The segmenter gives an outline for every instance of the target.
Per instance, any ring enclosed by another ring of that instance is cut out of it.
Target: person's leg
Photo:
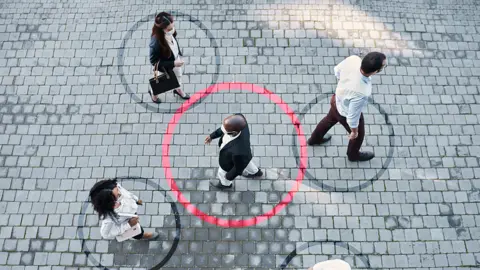
[[[362,145],[364,138],[365,132],[364,121],[363,112],[360,116],[358,128],[358,136],[354,140],[350,140],[348,145],[347,154],[350,160],[358,160],[358,159],[360,155],[360,149]]]
[[[347,121],[346,117],[340,116],[338,119],[338,121],[345,129],[348,133],[351,133],[351,129],[347,122]],[[363,118],[363,114],[361,117]]]
[[[175,67],[173,70],[174,73],[179,83],[180,87],[174,90],[175,91],[177,92],[179,96],[184,97],[188,97],[188,95],[184,93],[184,92],[181,87],[182,87],[182,78],[183,72],[182,67]]]
[[[330,129],[338,122],[338,118],[337,120],[339,114],[336,108],[335,103],[335,95],[333,95],[330,103],[331,105],[330,109],[328,113],[317,125],[315,129],[308,140],[308,144],[311,145],[320,144],[325,142],[329,140],[331,138],[325,136]]]
[[[142,226],[140,226],[141,228],[141,233],[138,235],[133,237],[134,239],[139,240],[143,238],[144,236],[144,230]]]
[[[141,233],[138,235],[133,237],[134,239],[139,240],[149,240],[156,239],[159,235],[158,233],[154,232],[144,232],[144,230],[142,226],[141,228]]]
[[[366,161],[371,159],[374,157],[374,153],[370,152],[361,152],[360,149],[363,143],[365,134],[364,118],[362,113],[359,120],[358,130],[358,134],[357,138],[353,140],[349,140],[347,151],[347,156],[350,161]],[[342,117],[339,121],[342,125],[346,129],[348,133],[351,133],[351,129],[347,123],[346,118]]]
[[[263,175],[263,173],[256,165],[253,161],[253,159],[252,159],[244,170],[242,174],[243,176],[248,177],[258,177]]]
[[[229,180],[225,178],[227,172],[224,170],[219,166],[217,174],[218,179],[219,179],[221,184],[224,186],[228,186],[232,185],[233,181]]]
[[[182,82],[182,75],[183,75],[182,71],[182,67],[174,67],[173,70],[174,73],[180,86],[179,87],[178,89],[177,87],[177,91],[180,90],[181,92]]]

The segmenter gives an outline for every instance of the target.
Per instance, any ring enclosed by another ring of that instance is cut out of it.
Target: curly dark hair
[[[165,33],[163,30],[167,28],[170,24],[174,22],[174,19],[172,15],[166,12],[160,12],[160,13],[156,15],[154,24],[152,28],[152,36],[154,36],[158,41],[160,45],[160,51],[163,57],[170,57],[171,55],[171,51],[169,46],[165,38]],[[176,32],[172,35],[176,38],[177,33]]]
[[[102,219],[106,218],[107,216],[113,218],[118,218],[118,215],[114,211],[114,207],[116,199],[112,191],[117,185],[117,179],[105,179],[107,180],[102,180],[96,183],[91,189],[89,195],[90,201],[92,204],[94,209],[98,214],[99,218]]]

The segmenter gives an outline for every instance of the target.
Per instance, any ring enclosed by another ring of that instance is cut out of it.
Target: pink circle
[[[293,110],[277,95],[266,89],[256,85],[248,83],[221,83],[216,84],[196,93],[179,108],[175,113],[168,125],[167,130],[164,136],[162,146],[162,164],[169,184],[178,201],[191,213],[203,220],[207,222],[218,226],[235,228],[251,226],[267,220],[278,213],[292,201],[294,195],[298,190],[303,179],[308,157],[306,140],[299,121]],[[288,193],[273,209],[268,212],[258,216],[243,220],[234,220],[224,219],[209,215],[203,212],[189,202],[178,188],[175,181],[172,176],[169,157],[169,148],[177,123],[185,111],[193,104],[202,98],[213,93],[226,90],[237,90],[254,92],[265,96],[278,105],[290,118],[297,132],[300,142],[300,163],[299,172],[293,188]]]

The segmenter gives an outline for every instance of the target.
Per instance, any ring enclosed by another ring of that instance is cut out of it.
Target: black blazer
[[[233,180],[237,176],[242,174],[244,170],[252,159],[252,155],[250,145],[250,134],[248,124],[240,133],[239,137],[231,141],[220,150],[219,159],[219,164],[221,168],[227,172],[225,178],[229,180]],[[220,127],[217,130],[210,134],[211,139],[220,138],[218,145],[221,146],[223,139],[224,134]],[[241,114],[236,114],[240,116],[245,117]]]
[[[151,39],[149,46],[150,47],[149,60],[153,67],[158,61],[159,63],[159,68],[163,67],[167,69],[172,69],[174,68],[174,64],[175,58],[173,52],[170,55],[170,57],[165,57],[161,55],[160,43],[159,42],[156,37],[152,36]],[[177,33],[175,32],[172,37],[177,41],[177,45],[179,52],[179,56],[183,56],[176,38]]]

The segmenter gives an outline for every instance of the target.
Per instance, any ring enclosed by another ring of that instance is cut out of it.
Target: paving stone
[[[210,0],[181,2],[176,11],[193,16],[176,16],[178,39],[186,60],[183,89],[191,94],[218,82],[246,82],[265,87],[277,95],[295,111],[306,137],[330,109],[328,101],[337,84],[332,68],[346,57],[374,50],[383,51],[388,57],[389,67],[373,78],[372,101],[364,112],[366,134],[362,149],[375,151],[376,159],[364,163],[348,162],[345,155],[348,143],[343,127],[337,125],[329,131],[334,137],[328,144],[308,148],[308,172],[290,204],[267,221],[244,228],[224,228],[200,220],[179,204],[182,240],[164,269],[277,269],[292,250],[297,247],[297,254],[286,268],[306,269],[320,260],[341,257],[357,269],[365,268],[362,261],[346,248],[326,243],[308,249],[308,254],[300,249],[302,242],[323,241],[340,241],[362,251],[372,267],[380,269],[478,269],[478,206],[479,196],[478,143],[479,99],[478,32],[475,19],[479,9],[477,1],[377,1],[373,3],[358,1],[329,2],[300,0],[293,5],[279,1],[229,1],[225,3]],[[142,269],[151,267],[165,255],[174,242],[176,224],[170,201],[179,202],[172,192],[167,199],[163,190],[170,190],[163,168],[163,138],[174,112],[183,105],[170,94],[160,94],[161,105],[149,103],[146,81],[149,73],[147,45],[151,24],[143,17],[151,13],[151,5],[129,1],[122,5],[84,1],[59,5],[55,1],[39,9],[36,4],[4,3],[2,7],[0,62],[0,236],[0,269],[90,269],[93,265],[86,255],[77,228],[83,204],[93,183],[108,176],[147,177],[162,188],[139,181],[125,181],[125,186],[145,201],[138,211],[146,231],[155,230],[161,234],[160,241],[130,241],[122,243],[100,238],[98,218],[89,206],[83,230],[89,255],[110,269]],[[170,150],[171,175],[186,198],[205,213],[224,219],[249,219],[271,210],[286,197],[298,173],[292,145],[295,129],[281,108],[262,95],[233,89],[208,95],[178,118]],[[220,126],[223,118],[233,112],[242,112],[249,120],[254,161],[266,173],[263,179],[236,178],[232,193],[215,190],[207,183],[216,176],[218,152],[216,141],[209,146],[203,144],[204,137]],[[37,19],[28,25],[22,23],[22,14],[35,6]],[[88,22],[71,24],[69,19],[92,16]],[[125,82],[133,94],[125,93]],[[221,63],[217,80],[217,60]],[[388,126],[382,111],[388,114]]]

